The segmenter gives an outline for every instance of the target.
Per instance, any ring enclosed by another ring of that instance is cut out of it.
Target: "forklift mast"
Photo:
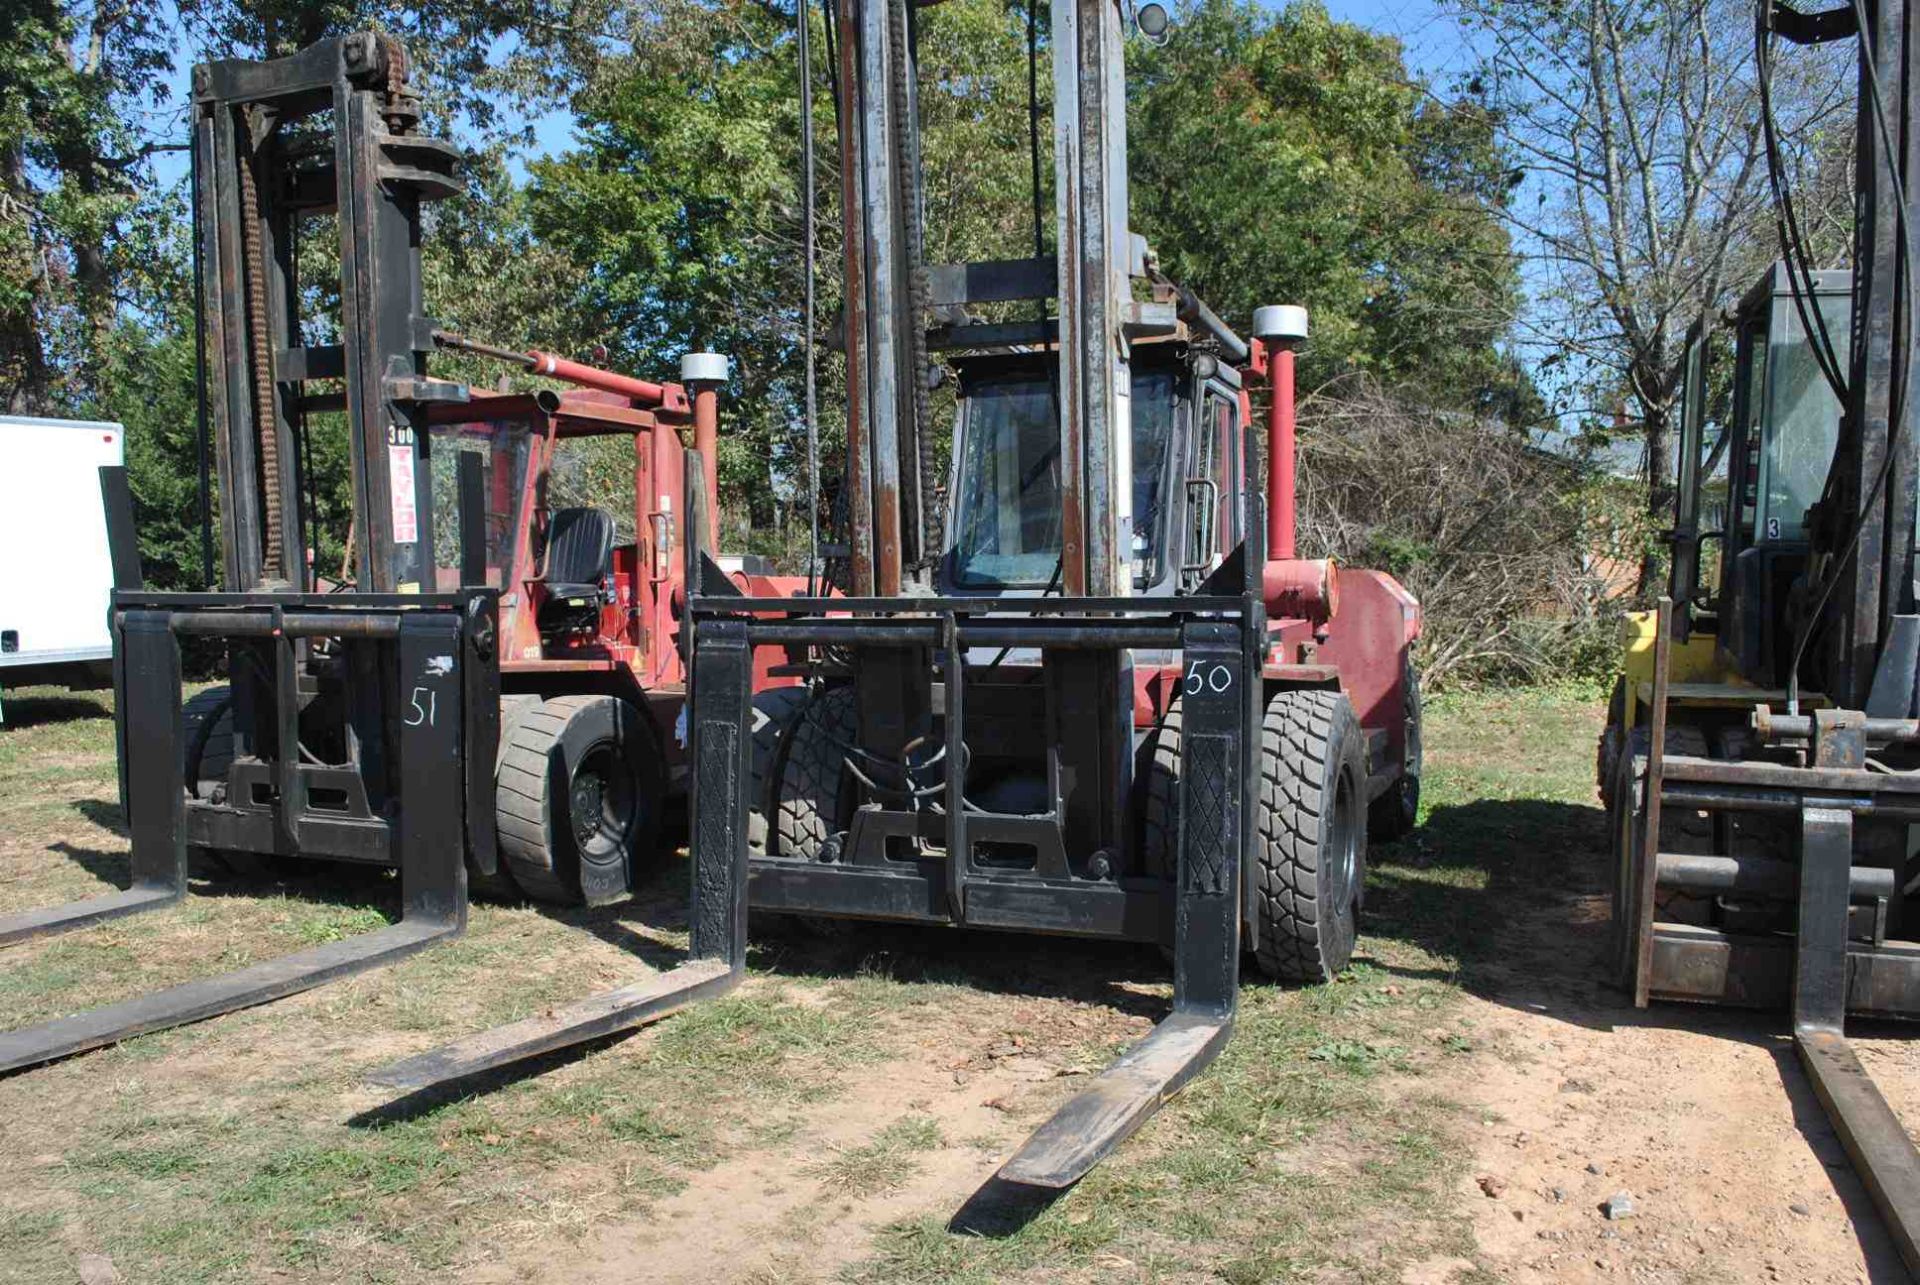
[[[30,1065],[273,999],[396,960],[465,928],[468,862],[483,876],[495,872],[493,768],[499,727],[496,590],[486,583],[484,470],[478,454],[460,453],[441,512],[456,529],[438,534],[427,408],[467,399],[466,387],[425,376],[433,330],[423,315],[419,252],[421,203],[456,191],[454,149],[421,133],[403,48],[387,37],[357,32],[273,61],[219,61],[193,70],[196,235],[206,281],[203,378],[220,474],[224,592],[172,593],[143,586],[130,495],[122,471],[101,473],[116,580],[112,611],[117,755],[133,878],[127,891],[0,920],[0,941],[38,937],[168,905],[186,894],[190,852],[227,864],[316,857],[398,869],[403,918],[364,935],[0,1035],[0,1071]],[[344,410],[352,465],[357,583],[349,592],[319,592],[306,553],[314,535],[306,419]],[[340,264],[337,324],[304,313],[327,290],[300,278],[299,224],[304,216],[336,215]],[[201,639],[225,650],[231,690],[202,693],[183,709],[181,641]]]
[[[1920,162],[1920,131],[1914,130],[1914,95],[1920,84],[1920,43],[1910,39],[1915,7],[1906,0],[1805,14],[1774,0],[1761,0],[1761,27],[1795,43],[1812,44],[1858,36],[1859,83],[1856,141],[1851,335],[1848,352],[1838,355],[1846,374],[1844,414],[1823,492],[1808,514],[1809,561],[1803,607],[1794,617],[1794,652],[1805,656],[1804,667],[1791,667],[1786,679],[1796,688],[1803,676],[1836,704],[1878,716],[1908,718],[1920,712],[1920,612],[1915,583],[1916,461],[1920,461],[1920,401],[1913,396],[1920,365],[1912,324],[1915,269],[1909,198]]]
[[[1144,243],[1129,231],[1122,12],[1107,0],[1050,0],[1054,78],[1055,258],[925,266],[912,0],[835,0],[839,29],[842,208],[862,211],[844,238],[852,591],[856,597],[926,591],[941,550],[927,424],[928,311],[1014,300],[1057,299],[1057,324],[1008,325],[998,339],[1034,347],[1057,344],[1062,520],[1060,589],[1065,596],[1127,595],[1131,588],[1130,340],[1173,331],[1171,308],[1134,302],[1133,281],[1146,275]]]
[[[420,105],[408,82],[407,54],[397,41],[368,32],[319,43],[276,62],[221,61],[195,68],[194,158],[202,260],[208,285],[204,322],[211,406],[221,494],[224,583],[232,591],[313,589],[307,558],[313,516],[301,502],[308,480],[303,435],[308,413],[345,410],[351,443],[354,528],[352,555],[359,589],[399,594],[433,588],[434,512],[426,412],[435,403],[466,401],[466,386],[426,376],[434,329],[424,312],[420,260],[422,206],[458,192],[456,148],[420,132]],[[303,216],[335,215],[339,246],[338,317],[330,343],[317,332],[324,319],[304,316],[298,226]],[[345,393],[306,393],[308,380],[342,380]]]
[[[1688,636],[1698,567],[1702,430],[1706,415],[1705,326],[1696,327],[1688,347],[1672,596],[1638,619],[1600,756],[1614,851],[1614,971],[1638,1007],[1655,1000],[1790,1006],[1797,1058],[1911,1271],[1920,1275],[1920,1153],[1845,1038],[1846,1016],[1920,1017],[1920,864],[1913,841],[1920,773],[1920,612],[1915,583],[1916,460],[1920,460],[1920,404],[1915,398],[1913,181],[1920,155],[1913,109],[1920,73],[1912,0],[1801,12],[1775,0],[1756,0],[1756,58],[1763,77],[1774,37],[1802,44],[1858,39],[1853,273],[1816,271],[1786,199],[1777,210],[1784,256],[1739,306],[1723,575],[1716,614],[1698,639]],[[1788,190],[1770,116],[1762,119],[1777,193]]]

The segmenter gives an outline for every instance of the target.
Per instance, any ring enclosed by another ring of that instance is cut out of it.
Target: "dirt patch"
[[[1029,1131],[1099,1068],[1088,1050],[1145,1034],[1151,1019],[1069,1000],[1027,1002],[1012,1008],[983,999],[965,999],[942,1016],[918,1012],[901,1018],[919,1034],[910,1055],[860,1069],[829,1098],[803,1106],[772,1128],[779,1142],[736,1149],[723,1163],[691,1175],[683,1189],[636,1216],[599,1226],[561,1257],[538,1240],[507,1247],[500,1260],[470,1269],[464,1277],[481,1285],[536,1282],[593,1282],[828,1281],[870,1254],[875,1231],[906,1217],[953,1213],[1002,1164]]]
[[[1519,938],[1524,949],[1512,968],[1467,1000],[1458,1020],[1495,1051],[1463,1093],[1482,1116],[1474,1171],[1458,1180],[1484,1260],[1500,1279],[1518,1282],[1603,1280],[1849,1283],[1908,1279],[1793,1054],[1782,1016],[1660,1004],[1639,1012],[1614,992],[1589,981],[1602,975],[1606,924],[1589,897],[1567,897],[1562,915],[1544,917]],[[1920,1120],[1920,1066],[1904,1042],[1866,1040],[1861,1054],[1896,1111]],[[1607,1207],[1621,1193],[1632,1211]]]

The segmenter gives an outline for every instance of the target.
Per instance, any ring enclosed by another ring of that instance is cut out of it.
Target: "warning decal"
[[[389,429],[389,478],[391,497],[392,539],[397,544],[415,543],[418,538],[418,528],[414,455],[410,441],[403,443],[392,440],[405,432]]]

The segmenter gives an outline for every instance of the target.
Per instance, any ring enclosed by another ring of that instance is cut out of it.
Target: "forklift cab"
[[[1243,538],[1246,443],[1238,372],[1182,342],[1137,345],[1130,366],[1130,430],[1123,467],[1134,481],[1119,492],[1129,503],[1133,595],[1155,597],[1193,590]],[[1043,595],[1058,592],[1061,561],[1062,494],[1055,357],[1050,351],[958,359],[959,389],[947,550],[941,564],[940,591],[954,596]]]
[[[626,425],[604,425],[560,412],[558,398],[535,395],[477,399],[485,417],[435,425],[434,490],[436,506],[452,505],[456,492],[456,462],[462,453],[477,456],[485,483],[486,583],[501,592],[506,631],[512,636],[523,604],[530,606],[536,633],[547,651],[588,644],[600,637],[602,608],[611,601],[618,522],[603,506],[553,496],[552,477],[573,442],[610,433],[638,437],[644,451],[645,438]],[[457,543],[450,537],[436,539],[436,573],[443,587],[460,583]]]
[[[471,403],[435,412],[435,504],[451,503],[458,455],[477,454],[485,481],[486,583],[500,592],[501,665],[510,689],[550,665],[631,671],[646,686],[678,680],[681,662],[674,648],[653,645],[673,633],[670,584],[677,566],[671,497],[683,486],[683,451],[672,428],[610,393],[476,394]],[[454,543],[447,545],[437,570],[443,582],[459,578]]]
[[[1670,590],[1677,626],[1714,634],[1727,663],[1749,681],[1766,688],[1783,684],[1788,657],[1778,653],[1780,641],[1793,635],[1785,626],[1791,588],[1807,569],[1809,511],[1820,499],[1837,441],[1841,408],[1821,371],[1785,263],[1774,263],[1740,301],[1734,317],[1734,365],[1725,395],[1726,420],[1715,423],[1711,346],[1701,322],[1689,332],[1685,356]],[[1851,274],[1842,270],[1814,273],[1814,306],[1843,371],[1850,360]],[[1710,596],[1700,589],[1701,547],[1714,539],[1722,545],[1716,589]],[[1707,516],[1705,499],[1717,493],[1723,498]]]

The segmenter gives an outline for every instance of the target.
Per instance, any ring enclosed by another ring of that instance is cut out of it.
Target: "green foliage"
[[[649,378],[672,378],[684,351],[710,347],[734,359],[719,460],[727,547],[785,554],[805,537],[799,119],[791,14],[747,0],[600,0],[530,8],[472,1],[427,8],[366,0],[188,0],[168,10],[121,6],[103,29],[93,9],[41,0],[0,41],[0,73],[31,91],[0,104],[0,394],[51,413],[89,413],[125,421],[149,578],[172,588],[198,584],[197,446],[184,185],[156,187],[146,149],[176,140],[180,115],[157,73],[175,56],[255,56],[371,25],[406,42],[433,129],[469,143],[468,190],[427,213],[426,306],[442,325],[492,343],[587,355]],[[1303,302],[1316,311],[1309,383],[1356,367],[1422,386],[1433,400],[1515,420],[1533,413],[1532,387],[1497,349],[1517,290],[1513,259],[1495,215],[1505,184],[1484,112],[1440,104],[1409,80],[1395,43],[1331,18],[1314,0],[1274,13],[1232,0],[1208,0],[1186,13],[1167,49],[1130,43],[1132,214],[1168,269],[1240,326],[1258,303]],[[928,258],[937,262],[1032,255],[1035,235],[1029,161],[1027,6],[1002,0],[960,0],[918,11]],[[843,416],[838,356],[826,350],[839,308],[839,180],[825,31],[815,14],[821,452],[826,495],[835,493]],[[337,574],[351,509],[342,421],[316,416],[308,428],[318,518],[309,533],[319,567]],[[513,177],[529,138],[511,108],[552,105],[559,84],[575,117],[573,146]],[[326,222],[307,219],[300,232],[314,342],[329,339],[334,251]],[[1052,243],[1051,50],[1041,5],[1038,62],[1041,240]],[[487,387],[502,371],[480,358],[436,357],[436,373]],[[948,395],[935,397],[936,475],[943,478]]]
[[[190,333],[157,333],[126,324],[115,328],[115,343],[108,356],[108,369],[116,386],[149,389],[148,397],[118,399],[98,412],[125,424],[125,453],[146,582],[152,587],[173,590],[205,589],[202,564],[194,344]],[[219,539],[213,540],[218,575]]]
[[[1526,414],[1533,403],[1523,377],[1495,351],[1517,304],[1516,263],[1497,213],[1507,185],[1490,118],[1468,101],[1449,107],[1408,77],[1396,41],[1332,19],[1318,0],[1300,0],[1276,14],[1237,0],[1205,0],[1185,15],[1167,47],[1133,46],[1130,145],[1133,216],[1173,277],[1194,289],[1225,317],[1242,325],[1264,303],[1300,303],[1312,309],[1313,335],[1301,371],[1308,387],[1355,366],[1389,381],[1416,380],[1436,402]]]
[[[126,221],[139,204],[140,187],[150,177],[147,142],[131,121],[132,112],[164,102],[159,74],[170,56],[157,5],[139,0],[90,8],[47,0],[11,4],[0,34],[0,170],[0,404],[17,413],[51,407],[64,392],[99,386],[103,353],[115,315],[117,277],[138,270],[144,237],[127,234]]]
[[[1637,533],[1632,486],[1535,447],[1525,434],[1498,419],[1429,405],[1419,389],[1384,389],[1364,378],[1350,378],[1302,403],[1300,444],[1300,547],[1307,556],[1331,556],[1341,565],[1386,569],[1422,603],[1423,632],[1416,660],[1428,687],[1523,682],[1608,673],[1617,668],[1617,601],[1608,591],[1609,570]]]
[[[752,3],[699,4],[676,0],[661,7],[647,43],[630,56],[608,60],[598,82],[576,101],[579,147],[562,157],[533,163],[529,199],[535,236],[571,261],[590,265],[579,304],[616,367],[651,377],[673,377],[680,354],[699,348],[724,352],[734,364],[718,467],[729,511],[747,510],[756,526],[775,525],[803,463],[799,410],[802,400],[799,347],[801,280],[797,94],[788,18]],[[831,106],[823,92],[818,105],[819,190],[830,203],[834,192]],[[823,287],[835,276],[822,239]],[[836,382],[823,370],[822,389]],[[823,308],[835,296],[823,288]]]

